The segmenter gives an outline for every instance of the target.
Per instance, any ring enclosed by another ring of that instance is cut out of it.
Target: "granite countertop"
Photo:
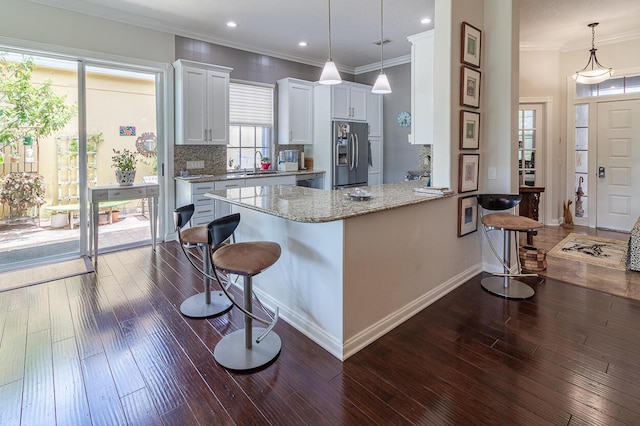
[[[255,173],[249,172],[240,172],[228,173],[220,175],[202,174],[191,175],[186,177],[179,177],[181,176],[174,177],[174,180],[179,181],[184,181],[197,183],[200,182],[207,182],[240,179],[246,179],[278,176],[311,174],[320,173],[326,173],[322,170],[306,170],[288,171],[274,171],[263,172],[259,171]]]
[[[239,188],[233,188],[208,192],[204,195],[212,198],[225,200],[230,203],[298,222],[317,223],[334,221],[404,206],[426,202],[455,195],[439,195],[419,193],[413,190],[421,185],[418,181],[403,182],[387,184],[361,188],[370,191],[371,195],[369,199],[361,201],[354,201],[347,195],[355,189],[324,190],[287,185],[281,185]]]

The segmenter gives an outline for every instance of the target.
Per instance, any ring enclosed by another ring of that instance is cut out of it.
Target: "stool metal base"
[[[223,292],[212,291],[211,294],[211,304],[206,304],[206,293],[203,292],[190,297],[183,302],[180,307],[180,312],[187,317],[196,318],[205,318],[220,315],[228,311],[232,307],[232,303]]]
[[[272,331],[259,343],[253,341],[250,348],[245,348],[245,330],[243,329],[234,332],[226,336],[215,346],[214,353],[214,357],[217,362],[224,367],[231,370],[251,370],[266,365],[276,358],[280,352],[281,348],[281,340],[277,334]],[[259,336],[264,332],[265,328],[257,327],[252,327],[252,336]]]
[[[509,299],[527,299],[533,296],[536,292],[531,287],[524,283],[515,279],[506,277],[499,277],[495,276],[493,277],[487,277],[482,279],[481,282],[482,287],[490,293]]]

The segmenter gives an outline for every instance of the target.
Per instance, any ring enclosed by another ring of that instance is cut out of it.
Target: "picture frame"
[[[481,58],[481,38],[482,34],[481,30],[466,22],[462,22],[462,35],[461,39],[462,43],[461,50],[461,62],[477,68],[480,68]]]
[[[458,201],[458,238],[474,232],[477,231],[478,221],[478,204],[476,196],[472,195],[473,196],[460,197]]]
[[[479,108],[480,103],[481,71],[463,65],[461,71],[461,85],[460,89],[461,99],[461,105],[475,108]]]
[[[477,112],[461,110],[460,113],[460,150],[471,149],[479,149],[480,121],[480,113]]]
[[[459,185],[458,192],[461,193],[474,191],[478,191],[479,165],[479,154],[469,154],[461,153],[459,156]]]

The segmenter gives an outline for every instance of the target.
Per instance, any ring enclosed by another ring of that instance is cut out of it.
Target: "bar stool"
[[[211,292],[211,279],[212,271],[210,251],[218,249],[218,245],[212,246],[209,242],[208,230],[206,226],[196,226],[183,229],[190,220],[194,212],[194,205],[190,204],[179,208],[174,211],[174,219],[176,230],[182,250],[189,261],[199,272],[203,274],[204,292],[194,295],[183,301],[180,307],[180,311],[183,315],[194,318],[205,318],[219,315],[227,311],[232,307],[232,303],[223,291]],[[194,255],[188,252],[187,248],[196,247],[202,256],[202,266],[197,266],[193,259]]]
[[[214,348],[214,357],[219,364],[228,369],[242,371],[251,370],[268,364],[279,355],[281,348],[281,341],[279,336],[272,330],[279,319],[279,311],[277,307],[273,316],[264,306],[253,292],[252,278],[268,268],[278,260],[281,254],[281,247],[277,243],[264,241],[234,243],[224,246],[213,252],[212,257],[213,272],[217,275],[219,271],[229,274],[235,274],[243,277],[243,306],[232,300],[233,305],[239,309],[244,315],[244,330],[238,330],[223,337]],[[222,231],[217,223],[212,222],[208,226],[211,244],[215,244],[223,238],[228,238],[227,234],[229,230]],[[252,309],[253,297],[271,320],[266,320],[255,315]],[[254,320],[266,325],[266,328],[252,326]],[[259,336],[254,339],[254,335]]]
[[[484,232],[490,247],[504,268],[504,272],[481,280],[482,287],[490,293],[509,299],[526,299],[532,297],[536,292],[529,286],[513,277],[538,276],[537,274],[522,274],[519,256],[517,263],[517,273],[511,273],[511,232],[515,234],[516,254],[518,250],[518,238],[517,233],[531,231],[541,228],[542,224],[530,218],[508,213],[493,213],[480,216]],[[517,194],[477,194],[478,204],[486,210],[496,211],[514,209],[521,201],[523,195]],[[502,259],[491,242],[488,230],[501,230],[503,234],[503,254]]]

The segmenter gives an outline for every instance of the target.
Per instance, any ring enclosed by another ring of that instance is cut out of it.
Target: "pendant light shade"
[[[383,0],[380,0],[380,30],[381,34],[380,43],[380,73],[372,89],[372,93],[377,94],[387,94],[392,92],[388,79],[383,70],[383,48],[385,41],[383,33]]]
[[[597,84],[606,80],[613,75],[613,69],[602,66],[597,59],[596,54],[596,50],[594,46],[595,34],[595,28],[599,23],[592,23],[588,25],[592,30],[592,46],[590,50],[590,58],[585,67],[581,70],[576,72],[572,77],[577,83],[586,84]]]
[[[377,79],[372,89],[372,93],[377,94],[385,94],[392,93],[392,91],[388,80],[386,75],[382,72],[377,78]]]
[[[342,80],[335,64],[332,59],[331,44],[331,0],[328,0],[328,29],[329,51],[329,58],[326,63],[324,67],[320,77],[319,84],[328,85],[333,85],[340,84]]]

